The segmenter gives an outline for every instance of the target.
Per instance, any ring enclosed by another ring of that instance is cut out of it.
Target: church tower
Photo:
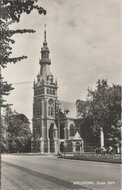
[[[32,147],[32,151],[35,152],[39,152],[43,153],[46,152],[48,153],[53,152],[57,152],[57,148],[58,138],[56,122],[56,109],[57,95],[57,91],[58,85],[57,87],[57,82],[52,74],[50,70],[51,61],[49,57],[49,53],[50,53],[47,43],[46,34],[46,29],[44,32],[44,39],[43,46],[41,49],[41,58],[39,62],[40,66],[40,71],[38,75],[37,74],[37,79],[34,83],[33,90],[34,88],[33,108],[33,120],[32,118],[33,124],[33,132]]]

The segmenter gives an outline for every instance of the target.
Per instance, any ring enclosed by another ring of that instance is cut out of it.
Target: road
[[[77,189],[106,190],[121,190],[120,182],[121,180],[121,165],[119,164],[102,163],[98,162],[82,161],[78,161],[59,159],[53,156],[37,156],[7,155],[2,155],[2,165],[1,169],[2,173],[2,183],[1,190],[48,190],[53,189],[57,190],[57,189],[61,190],[72,189]]]

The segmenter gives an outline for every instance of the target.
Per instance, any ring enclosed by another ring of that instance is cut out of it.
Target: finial
[[[47,24],[45,24],[44,27],[45,27],[44,36],[44,42],[46,42],[46,30]]]

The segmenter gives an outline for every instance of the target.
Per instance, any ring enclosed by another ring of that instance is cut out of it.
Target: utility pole
[[[2,99],[2,82],[1,69],[1,65],[0,68],[0,142],[1,144],[1,139],[2,127],[2,122],[1,113]],[[0,146],[0,162],[1,160],[1,145]]]
[[[1,112],[2,98],[2,82],[1,69],[1,65],[0,67],[0,190],[1,188],[1,137],[2,133],[1,135],[2,129],[2,123],[1,118],[2,120],[1,116]]]

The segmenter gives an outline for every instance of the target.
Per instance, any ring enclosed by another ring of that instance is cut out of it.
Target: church
[[[38,80],[34,81],[33,87],[34,91],[33,104],[33,119],[32,117],[33,137],[31,143],[31,151],[33,152],[48,153],[56,153],[56,154],[61,151],[64,151],[64,147],[65,147],[70,144],[70,151],[72,152],[79,151],[83,152],[84,150],[83,140],[80,136],[79,132],[75,130],[75,120],[77,119],[76,115],[76,105],[72,103],[58,100],[58,95],[57,91],[58,89],[58,85],[57,81],[54,77],[50,70],[51,61],[49,56],[50,52],[48,46],[46,36],[46,29],[44,32],[44,39],[43,46],[41,49],[41,58],[39,61],[40,67],[40,71],[38,75],[37,74],[37,79]],[[60,110],[64,113],[63,122],[62,120],[63,125],[61,125],[61,121],[59,112]]]

